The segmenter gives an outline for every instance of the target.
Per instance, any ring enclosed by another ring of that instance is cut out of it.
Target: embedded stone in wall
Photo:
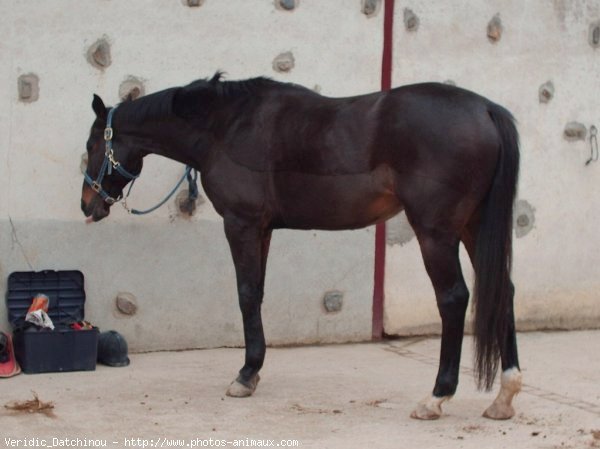
[[[83,153],[81,157],[80,168],[81,173],[83,174],[86,172],[88,164],[88,153],[86,152],[84,153]]]
[[[581,123],[577,122],[569,122],[565,127],[564,132],[564,136],[566,140],[571,141],[585,140],[587,132],[586,126]]]
[[[193,199],[189,197],[189,192],[187,189],[183,189],[176,195],[175,202],[180,215],[190,217],[194,215],[197,209],[197,207],[205,202],[205,200],[202,195],[198,194],[197,198]]]
[[[487,36],[490,42],[494,43],[498,42],[501,38],[503,31],[503,27],[501,19],[499,13],[492,18],[488,24],[487,29]]]
[[[388,245],[393,245],[398,244],[402,246],[416,236],[406,216],[405,211],[393,217],[386,222],[386,241]]]
[[[139,79],[133,76],[129,76],[123,81],[119,87],[119,98],[124,101],[129,95],[131,100],[134,100],[144,95],[145,93],[145,88],[143,82]]]
[[[595,21],[597,22],[592,23],[589,28],[589,33],[588,40],[590,45],[595,49],[599,47],[600,47],[600,21]]]
[[[404,21],[405,29],[412,32],[417,31],[420,23],[418,16],[410,9],[405,7],[404,12]]]
[[[298,0],[276,0],[275,3],[277,8],[281,10],[290,11],[294,10],[297,6]]]
[[[204,0],[183,0],[185,5],[186,5],[190,7],[201,7],[204,2]]]
[[[554,94],[554,86],[551,80],[546,82],[539,87],[539,102],[542,103],[547,103],[553,98]]]
[[[312,90],[315,92],[320,94],[322,92],[322,88],[321,85],[317,84],[314,85]]]
[[[18,82],[18,96],[19,100],[26,103],[30,103],[38,100],[39,96],[39,80],[38,76],[32,73],[27,74],[19,75]]]
[[[136,313],[138,309],[137,300],[135,296],[131,293],[127,292],[120,292],[117,296],[115,301],[118,311],[126,315],[132,316]]]
[[[454,80],[448,79],[444,81],[443,80],[443,84],[454,86],[457,86],[456,82]]]
[[[288,73],[293,69],[295,64],[295,60],[292,52],[288,51],[280,54],[273,60],[273,70],[280,73]]]
[[[519,200],[515,203],[515,207],[513,215],[514,217],[514,226],[516,237],[519,238],[523,237],[529,233],[533,228],[535,221],[535,210],[527,201],[523,200]]]
[[[326,292],[323,299],[323,303],[326,311],[330,313],[333,312],[338,312],[342,309],[343,301],[343,292],[335,290],[333,291]]]
[[[366,15],[368,18],[373,17],[377,14],[380,9],[381,5],[381,0],[362,0],[362,4],[361,9],[362,13]]]
[[[90,64],[97,68],[102,70],[108,67],[112,63],[111,56],[110,45],[107,39],[103,37],[90,46],[87,52],[87,59]]]

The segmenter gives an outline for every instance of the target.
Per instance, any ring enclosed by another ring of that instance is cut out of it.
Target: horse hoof
[[[441,414],[441,407],[436,410],[432,410],[421,404],[411,413],[410,417],[414,419],[425,420],[436,420],[440,418]]]
[[[500,404],[495,402],[489,407],[487,408],[483,414],[483,416],[490,419],[499,420],[506,420],[511,418],[515,415],[515,411],[512,405]]]
[[[260,379],[258,373],[249,383],[249,385],[245,385],[240,382],[236,379],[230,385],[226,393],[227,396],[240,398],[243,397],[248,397],[253,394]]]
[[[439,419],[442,413],[441,404],[446,398],[437,398],[433,396],[427,398],[418,404],[417,408],[412,412],[410,416],[414,419],[425,420],[434,420]]]

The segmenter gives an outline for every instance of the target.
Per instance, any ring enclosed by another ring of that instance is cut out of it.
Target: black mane
[[[309,90],[296,84],[279,82],[267,77],[259,77],[235,81],[224,81],[223,78],[224,73],[218,70],[211,79],[200,79],[193,82],[183,88],[190,91],[199,90],[208,90],[214,92],[220,99],[232,99],[251,94],[258,94],[265,89],[282,88],[292,88],[310,91]]]
[[[175,113],[173,104],[176,97],[186,102],[185,96],[188,102],[198,104],[193,98],[207,94],[219,100],[233,100],[251,95],[258,95],[266,89],[280,88],[282,89],[289,88],[301,90],[314,94],[314,92],[302,86],[290,83],[282,83],[266,77],[258,77],[244,80],[232,81],[223,81],[223,72],[217,71],[212,78],[199,79],[183,87],[174,87],[143,96],[134,100],[126,100],[120,105],[119,113],[124,119],[134,123],[138,123],[148,120],[165,118]]]
[[[140,123],[146,120],[159,119],[172,115],[173,111],[173,99],[179,88],[174,87],[143,96],[134,100],[126,100],[119,105],[119,115],[126,120],[135,123]]]

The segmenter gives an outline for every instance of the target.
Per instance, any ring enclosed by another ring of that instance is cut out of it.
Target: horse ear
[[[95,93],[93,97],[92,108],[98,118],[105,120],[107,117],[107,111],[102,99],[97,95]]]

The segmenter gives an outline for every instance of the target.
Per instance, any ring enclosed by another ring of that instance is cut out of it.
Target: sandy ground
[[[493,399],[495,394],[477,392],[470,369],[471,350],[468,338],[463,353],[462,381],[454,400],[444,404],[444,415],[438,421],[426,422],[409,419],[413,406],[431,391],[437,368],[438,339],[403,339],[379,343],[289,348],[269,348],[261,382],[253,398],[236,399],[225,396],[225,390],[239,368],[243,357],[242,349],[229,349],[133,354],[129,368],[99,367],[93,372],[59,373],[17,376],[10,379],[0,379],[0,404],[31,399],[34,390],[42,401],[54,403],[53,416],[0,409],[0,447],[65,446],[92,447],[105,444],[109,447],[233,447],[252,443],[284,448],[285,444],[308,448],[600,448],[600,331],[519,334],[519,339],[525,386],[515,402],[517,414],[511,421],[494,422],[480,416]]]

